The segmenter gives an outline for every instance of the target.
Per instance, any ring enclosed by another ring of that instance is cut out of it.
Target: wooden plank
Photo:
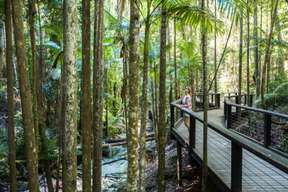
[[[284,172],[278,168],[272,165],[268,162],[258,157],[244,148],[243,153],[243,167],[242,171],[243,175],[242,184],[242,191],[269,191],[269,192],[273,191],[288,192],[288,174]],[[231,186],[231,141],[212,129],[210,127],[208,130],[208,165],[211,170],[229,187]],[[203,145],[202,141],[203,135],[203,127],[201,122],[197,120],[196,123],[196,132],[195,147],[194,152],[202,159],[202,153]],[[182,121],[174,130],[177,135],[185,140],[185,143],[189,144],[189,131]],[[223,117],[221,111],[217,110],[213,111],[209,111],[209,124],[211,121],[218,126],[223,125]]]

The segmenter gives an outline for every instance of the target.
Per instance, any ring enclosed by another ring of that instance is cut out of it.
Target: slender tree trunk
[[[36,146],[38,153],[39,151],[38,149],[39,145],[39,136],[38,117],[38,108],[37,99],[38,75],[37,65],[36,46],[36,33],[35,24],[36,8],[36,4],[35,0],[29,0],[29,19],[30,33],[31,51],[32,59],[31,57],[32,63],[32,89],[33,105],[34,121],[34,125],[36,140]]]
[[[158,191],[160,192],[164,192],[165,190],[165,158],[166,128],[166,75],[166,44],[167,16],[167,12],[164,7],[162,7],[161,14],[161,19],[160,40],[160,66],[159,87],[159,95],[161,95],[161,97],[159,97],[159,110],[158,131]]]
[[[174,37],[173,41],[174,41],[173,45],[174,45],[173,51],[174,57],[173,55],[174,63],[174,85],[175,99],[178,99],[179,95],[178,97],[178,89],[179,91],[178,85],[177,70],[177,32],[176,25],[176,21],[175,17],[173,21],[174,25],[174,32],[173,39]]]
[[[77,41],[77,0],[64,0],[63,9],[64,17],[64,75],[64,92],[63,92],[65,99],[65,119],[64,134],[63,157],[63,192],[69,192],[76,191],[77,175],[77,115],[77,78],[76,61],[77,49],[76,45]]]
[[[48,192],[52,192],[54,191],[52,179],[51,164],[49,160],[48,147],[48,141],[45,133],[47,128],[46,119],[47,118],[45,112],[46,111],[45,106],[47,106],[46,100],[45,98],[45,94],[42,88],[44,83],[45,83],[46,77],[46,68],[44,54],[44,36],[42,28],[41,19],[40,9],[36,7],[36,13],[38,10],[38,21],[40,38],[40,42],[39,61],[36,66],[37,70],[36,86],[37,92],[37,99],[38,127],[39,132],[42,146],[41,152],[44,159],[43,164],[44,162],[44,170],[47,184]],[[35,5],[39,5],[39,0],[35,1]]]
[[[140,17],[139,10],[139,0],[130,0],[130,29],[129,34],[130,32],[129,39],[129,92],[128,115],[128,130],[129,134],[128,143],[128,181],[127,192],[133,192],[137,190],[138,163],[138,135],[139,105],[138,106],[139,100],[138,88],[139,86],[139,62],[138,64],[139,56],[139,34],[140,26],[139,21]]]
[[[277,59],[277,67],[276,65],[277,69],[278,75],[280,75],[280,77],[283,77],[285,74],[285,59],[284,52],[282,47],[280,47],[278,48]],[[283,41],[283,39],[281,31],[280,20],[279,16],[277,16],[277,20],[275,24],[275,29],[277,32],[277,37],[278,41]]]
[[[209,85],[208,92],[212,89],[213,85],[213,82],[216,81],[216,78],[220,67],[223,61],[224,60],[228,45],[232,32],[233,27],[235,19],[235,13],[232,18],[232,20],[229,31],[227,39],[225,43],[225,45],[219,61],[218,62],[217,69],[216,67],[215,73],[212,79],[212,80]]]
[[[257,24],[258,26],[257,17],[257,10],[258,12],[257,4],[257,0],[253,0],[254,10],[254,24],[253,28],[254,49],[254,68],[255,66],[254,75],[254,80],[256,84],[256,96],[259,97],[260,95],[260,80],[259,63],[259,57],[258,40],[258,35]]]
[[[82,184],[82,188],[83,192],[91,192],[92,187],[91,184],[91,170],[92,148],[91,150],[92,142],[92,112],[91,89],[91,77],[90,54],[90,42],[91,32],[90,27],[91,23],[90,14],[90,1],[82,0],[82,76],[82,80],[81,89],[82,93],[81,98],[81,116],[80,118],[82,134],[82,157],[83,169]]]
[[[262,107],[265,108],[267,107],[265,103],[264,97],[268,90],[264,88],[266,88],[266,82],[267,84],[270,83],[265,81],[267,73],[267,66],[270,65],[271,54],[272,44],[272,37],[275,23],[277,16],[277,12],[279,1],[280,0],[276,0],[274,5],[274,1],[273,3],[272,10],[272,16],[270,29],[268,37],[267,44],[265,52],[265,56],[262,74],[261,92],[261,95]]]
[[[241,10],[240,15],[240,34],[239,51],[239,67],[238,76],[239,74],[238,81],[238,93],[239,95],[238,100],[238,104],[241,104],[242,87],[242,69],[243,61],[242,63],[243,59],[243,13]]]
[[[93,123],[94,143],[93,156],[94,154],[93,169],[93,192],[101,192],[102,188],[102,170],[101,172],[102,166],[101,162],[102,158],[103,123],[102,119],[103,115],[103,83],[104,79],[103,57],[103,46],[104,24],[103,19],[104,13],[103,15],[104,9],[104,0],[99,0],[94,2],[96,7],[97,5],[97,10],[95,18],[97,18],[97,24],[95,29],[96,31],[96,48],[94,51],[94,62],[93,81],[94,85],[93,96]]]
[[[124,119],[126,134],[126,138],[129,138],[128,123],[128,108],[127,103],[128,86],[128,66],[127,64],[129,56],[128,57],[128,52],[126,46],[125,40],[123,40],[123,49],[122,47],[123,53],[123,79],[122,96],[122,100],[124,107]]]
[[[148,101],[148,96],[147,92],[148,84],[148,75],[149,61],[149,57],[150,25],[150,15],[151,1],[149,0],[147,2],[147,16],[145,22],[145,38],[144,43],[143,64],[144,62],[143,71],[142,91],[141,106],[141,121],[140,138],[140,142],[139,163],[139,176],[138,191],[140,192],[144,192],[145,190],[145,165],[146,157],[145,159],[146,153],[146,129],[147,123]]]
[[[32,99],[31,90],[29,84],[27,65],[26,60],[27,62],[24,34],[24,24],[22,18],[24,9],[21,1],[13,0],[12,3],[13,10],[14,32],[16,49],[17,63],[17,70],[19,78],[19,82],[21,99],[22,114],[23,118],[23,123],[25,139],[26,157],[27,161],[28,177],[28,184],[30,192],[38,192],[39,188],[38,179],[38,162],[36,149],[36,145],[34,124],[32,104]]]
[[[246,71],[247,85],[246,89],[247,87],[247,104],[250,105],[250,11],[249,6],[250,0],[247,0],[247,38],[246,43],[247,43],[246,47],[247,51],[246,51],[247,53],[246,57],[247,55]]]
[[[7,80],[7,84],[8,106],[8,131],[9,153],[9,174],[10,192],[16,192],[17,188],[16,171],[16,154],[15,133],[14,111],[14,79],[13,62],[12,33],[12,12],[11,1],[9,0],[5,0],[5,13],[6,45],[6,60]]]
[[[215,24],[214,28],[215,26],[214,37],[214,70],[215,76],[214,89],[214,93],[217,93],[218,91],[218,86],[217,71],[216,73],[217,69],[217,41],[216,26],[217,25],[215,20],[214,26]],[[217,18],[217,0],[214,1],[214,6],[215,18]]]
[[[207,32],[203,23],[202,22],[201,29],[201,42],[202,62],[202,69],[203,95],[203,101],[204,105],[203,116],[203,155],[202,174],[202,185],[201,190],[202,192],[206,192],[207,186],[208,165],[208,99],[207,78]],[[205,0],[201,0],[201,9],[205,11]]]

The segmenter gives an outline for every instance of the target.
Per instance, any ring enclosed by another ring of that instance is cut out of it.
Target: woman
[[[192,109],[192,102],[191,93],[191,89],[188,87],[186,87],[185,90],[185,94],[182,98],[181,100],[181,104],[178,105],[179,107],[184,108]]]
[[[186,87],[185,90],[185,94],[182,98],[181,100],[181,104],[178,104],[179,107],[182,108],[192,109],[192,104],[191,91],[190,87]],[[186,126],[189,127],[190,122],[189,120],[189,116],[188,114],[184,114],[183,118]]]

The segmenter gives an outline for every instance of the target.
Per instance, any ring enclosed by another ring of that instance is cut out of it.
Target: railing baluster
[[[195,144],[196,132],[196,124],[195,117],[194,119],[191,115],[190,117],[190,122],[189,137],[189,141],[190,149],[193,150],[191,149],[195,148]]]
[[[231,191],[234,192],[241,192],[242,190],[242,156],[243,156],[242,152],[242,148],[236,142],[232,141],[231,154]]]
[[[271,142],[271,127],[272,119],[271,114],[269,114],[265,113],[264,118],[264,146],[266,147],[270,146]]]

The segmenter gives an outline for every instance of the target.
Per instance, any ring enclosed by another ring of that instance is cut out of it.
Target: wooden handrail
[[[288,121],[288,115],[276,112],[274,112],[267,110],[262,109],[253,107],[245,106],[233,103],[233,102],[228,101],[224,101],[224,104],[225,102],[228,106],[229,105],[240,108],[245,109],[251,111],[257,112],[265,114],[269,114],[273,116],[276,116],[287,119]]]
[[[242,136],[237,133],[233,131],[220,126],[211,121],[208,122],[208,127],[215,131],[224,137],[228,139],[242,148],[247,150],[259,157],[265,160],[286,173],[288,173],[288,159],[284,156],[283,156],[276,152],[257,143],[252,140]],[[201,115],[188,109],[177,106],[176,102],[173,102],[170,104],[171,108],[177,108],[181,111],[187,114],[192,118],[202,123],[204,122],[202,113]],[[243,107],[247,109],[253,109],[254,111],[263,112],[267,112],[266,110],[256,109],[249,107],[245,107],[240,105],[234,104],[232,105],[238,107]],[[282,117],[288,118],[288,116],[286,115],[276,113],[276,114],[281,116]]]

